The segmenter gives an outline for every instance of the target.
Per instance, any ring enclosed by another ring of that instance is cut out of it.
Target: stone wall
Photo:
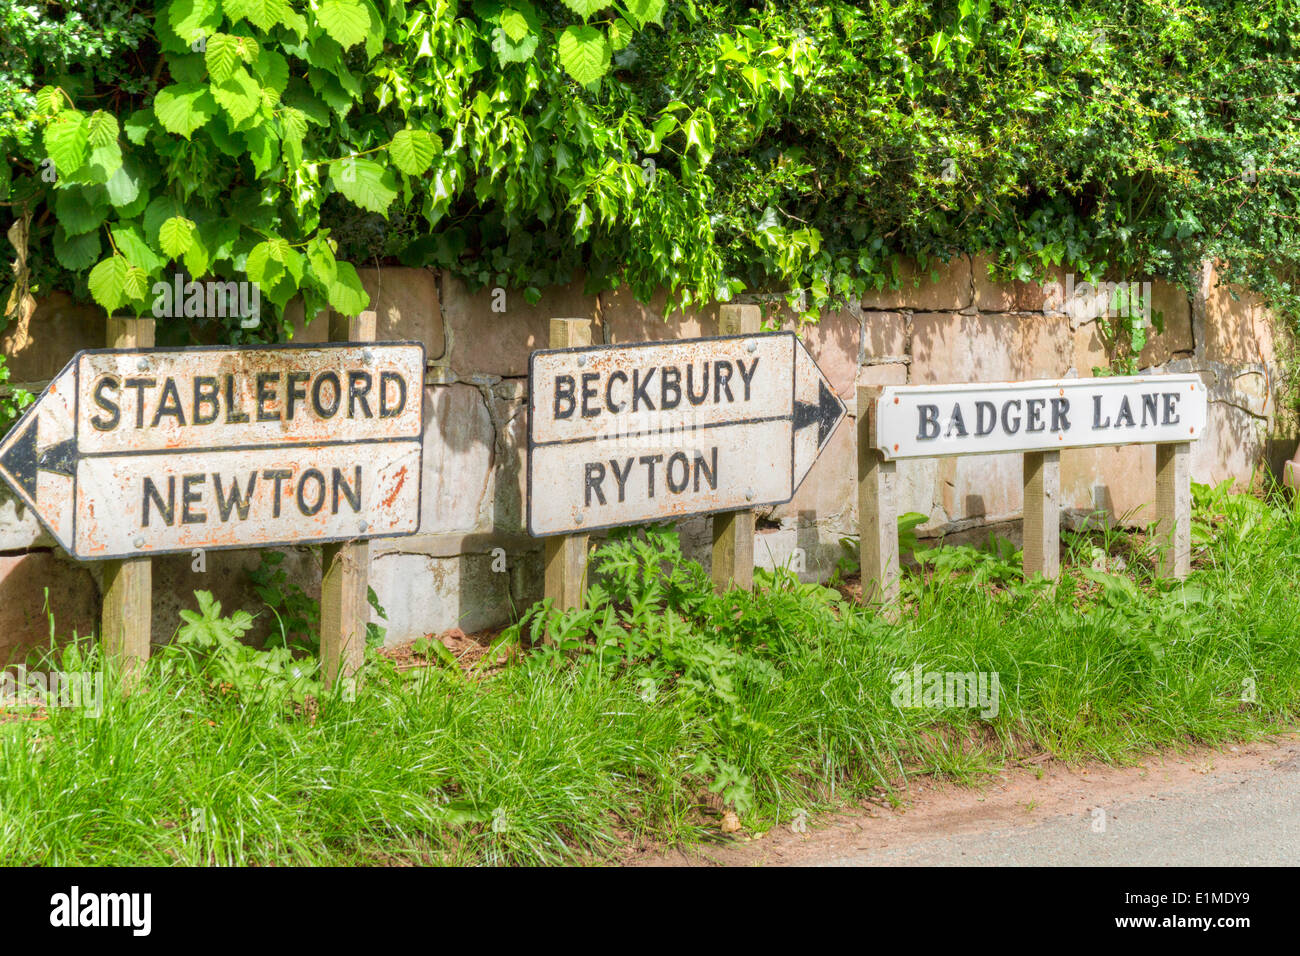
[[[458,626],[469,632],[497,625],[541,594],[541,547],[524,532],[527,360],[531,350],[546,347],[551,317],[591,317],[596,341],[619,343],[717,334],[717,309],[663,317],[663,298],[643,305],[625,291],[585,296],[580,283],[549,290],[532,306],[519,291],[471,293],[459,280],[422,269],[362,269],[383,339],[415,339],[427,345],[426,440],[422,530],[417,536],[373,543],[371,581],[387,613],[390,642]],[[849,310],[828,313],[804,332],[807,345],[851,411],[857,384],[943,383],[1088,376],[1108,359],[1097,321],[1036,285],[991,283],[983,259],[962,257],[941,268],[938,280],[907,272],[901,291],[873,293]],[[1193,297],[1160,281],[1153,284],[1154,311],[1163,314],[1163,332],[1152,337],[1139,357],[1143,370],[1200,371],[1211,392],[1210,427],[1193,448],[1193,480],[1251,485],[1264,465],[1277,470],[1295,448],[1294,436],[1279,434],[1278,386],[1288,346],[1256,299],[1217,286],[1213,267],[1205,267]],[[0,490],[0,657],[49,637],[41,590],[48,586],[59,633],[87,632],[97,623],[99,568],[64,558],[17,503]],[[792,502],[760,513],[755,557],[760,566],[792,565],[809,578],[826,578],[841,553],[840,539],[856,534],[855,430],[851,421],[841,426]],[[983,534],[991,527],[1015,540],[1021,506],[1021,466],[1018,454],[899,463],[901,510],[926,514],[923,536]],[[1119,521],[1140,524],[1149,519],[1154,483],[1154,448],[1137,446],[1062,452],[1062,495],[1067,521],[1100,511]],[[258,607],[245,573],[259,562],[256,552],[212,552],[198,573],[187,556],[156,559],[154,641],[169,640],[196,587],[213,591],[227,607]],[[99,313],[55,295],[43,302],[31,326],[37,343],[9,360],[14,381],[35,383],[52,376],[77,349],[101,345],[104,321]],[[319,560],[312,548],[290,549],[286,568],[310,594],[319,591]],[[697,518],[681,526],[688,551],[708,563],[709,522]],[[295,319],[298,341],[324,340],[325,322],[303,323],[300,309]],[[797,324],[788,310],[778,317],[791,329]]]

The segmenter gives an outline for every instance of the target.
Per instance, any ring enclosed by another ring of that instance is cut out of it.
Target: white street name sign
[[[80,559],[121,558],[209,549],[316,543],[411,534],[419,529],[424,352],[419,342],[230,348],[95,350],[78,353],[0,443],[0,474],[67,552]]]
[[[1181,374],[1005,383],[883,387],[876,402],[872,442],[887,460],[1146,443],[1188,442],[1200,438],[1207,421],[1207,393],[1198,375]]]
[[[538,351],[531,356],[529,386],[528,528],[534,536],[573,533],[789,502],[845,413],[845,407],[794,332],[773,332],[678,341]]]

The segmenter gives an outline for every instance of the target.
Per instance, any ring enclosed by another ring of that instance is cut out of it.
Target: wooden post
[[[753,511],[745,510],[716,515],[712,520],[713,538],[711,572],[715,589],[721,593],[732,587],[750,590],[753,585],[755,519]],[[757,305],[728,305],[719,307],[719,335],[753,334],[759,332],[761,323],[761,308]]]
[[[587,564],[588,535],[584,534],[555,535],[544,540],[544,596],[553,600],[555,609],[569,610],[580,606],[585,592]],[[592,345],[591,320],[582,318],[554,318],[550,320],[549,345],[552,349],[574,348]]]
[[[1057,580],[1060,571],[1059,548],[1060,452],[1055,450],[1023,453],[1024,502],[1023,507],[1023,570],[1026,580],[1038,574],[1049,580]]]
[[[320,650],[326,687],[332,687],[337,679],[351,677],[363,663],[369,611],[368,598],[370,548],[367,540],[322,545],[322,581],[320,627]],[[351,318],[330,312],[329,334],[332,341],[373,342],[376,336],[377,314],[371,310]]]
[[[897,601],[899,590],[899,544],[894,496],[895,462],[887,460],[875,447],[874,436],[875,403],[880,394],[880,388],[875,386],[859,386],[857,390],[858,414],[858,492],[860,539],[860,565],[863,602],[892,605]]]
[[[101,638],[106,655],[128,673],[148,659],[151,649],[152,593],[152,561],[147,558],[104,561]],[[155,320],[151,318],[127,318],[111,316],[107,319],[107,347],[123,349],[152,348],[155,341]]]
[[[1161,576],[1182,579],[1190,573],[1191,535],[1190,442],[1156,444],[1156,517],[1158,540],[1162,549],[1159,557],[1158,570]]]

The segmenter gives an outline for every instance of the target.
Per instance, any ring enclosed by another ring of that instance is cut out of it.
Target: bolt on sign
[[[333,345],[82,351],[63,369],[0,444],[0,474],[68,552],[80,559],[124,558],[205,549],[320,543],[411,534],[419,528],[424,351],[421,343],[342,344]]]
[[[528,528],[534,536],[581,532],[789,502],[847,410],[794,332],[773,332],[678,341],[534,351],[530,359],[529,400]]]
[[[1199,438],[1207,422],[1207,395],[1199,376],[1192,374],[1017,382],[1013,383],[883,387],[876,401],[874,444],[887,460],[1129,444],[1188,442]]]

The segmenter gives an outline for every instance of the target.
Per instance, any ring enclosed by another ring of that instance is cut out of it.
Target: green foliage
[[[10,371],[7,367],[2,356],[0,356],[0,437],[4,434],[26,407],[32,403],[34,396],[25,389],[9,389],[5,383],[10,379]]]
[[[559,614],[546,602],[531,607],[504,637],[515,642],[526,633],[537,646],[537,657],[556,665],[575,655],[580,665],[631,683],[647,701],[669,694],[690,711],[702,714],[718,737],[770,737],[772,729],[752,714],[745,700],[781,682],[777,661],[820,622],[826,624],[842,601],[837,593],[816,585],[804,585],[788,572],[759,577],[772,591],[761,612],[754,595],[739,590],[716,595],[709,576],[697,563],[684,559],[675,530],[654,527],[636,532],[618,532],[592,556],[595,579],[581,608]],[[713,756],[701,755],[694,771],[711,778],[710,787],[741,813],[752,807],[751,782],[734,765]]]
[[[62,706],[0,722],[0,863],[15,865],[233,865],[593,862],[625,858],[629,842],[658,845],[717,840],[718,809],[734,807],[751,833],[789,824],[801,815],[893,798],[914,774],[972,785],[1025,760],[1148,762],[1152,754],[1266,738],[1292,731],[1300,711],[1300,649],[1294,634],[1295,592],[1300,583],[1300,507],[1197,486],[1195,520],[1202,533],[1186,583],[1155,580],[1134,533],[1102,530],[1071,535],[1059,584],[975,586],[970,572],[904,572],[904,604],[894,621],[784,573],[758,575],[756,591],[714,596],[710,583],[663,532],[610,543],[600,592],[591,594],[582,619],[537,611],[515,641],[533,632],[532,621],[570,646],[519,654],[489,677],[451,662],[400,670],[372,656],[351,694],[332,691],[290,708],[281,693],[246,701],[208,664],[250,622],[204,601],[186,620],[191,648],[156,652],[125,694],[116,674],[105,669],[102,714]],[[896,702],[897,676],[925,671],[1000,674],[997,714],[970,707]],[[96,640],[52,650],[56,670],[97,674],[103,665]],[[645,632],[637,608],[671,609],[679,622],[671,640]],[[286,679],[275,673],[261,678],[278,689]]]
[[[292,580],[284,567],[285,552],[263,550],[257,567],[248,572],[249,582],[275,619],[278,628],[267,636],[264,647],[279,646],[310,655],[319,654],[320,602],[305,593],[299,584]],[[367,622],[366,647],[376,648],[383,646],[387,628],[373,622]],[[382,620],[387,620],[386,611],[380,604],[373,588],[367,588],[368,604]]]
[[[1228,273],[1286,311],[1300,303],[1297,137],[1290,102],[1300,76],[1300,9],[1285,0],[1194,0],[1172,8],[1155,0],[821,2],[529,0],[164,0],[121,0],[5,11],[0,200],[33,212],[34,287],[68,286],[110,308],[148,310],[153,284],[182,266],[193,277],[259,281],[271,317],[300,294],[310,316],[326,305],[353,315],[368,299],[348,262],[375,257],[448,269],[472,283],[519,286],[534,300],[544,287],[583,272],[592,291],[627,283],[644,300],[665,286],[677,306],[727,298],[744,289],[781,289],[813,311],[897,282],[900,256],[928,265],[957,253],[988,251],[995,278],[1035,281],[1057,266],[1087,279],[1164,277],[1186,285],[1191,266],[1207,256],[1227,260]],[[241,329],[234,320],[221,331],[231,341],[277,337],[283,328]],[[1112,329],[1128,358],[1140,351],[1142,328]]]
[[[165,650],[164,674],[183,669],[202,679],[213,692],[234,694],[241,701],[251,705],[284,706],[304,703],[307,698],[321,695],[322,686],[317,678],[318,662],[312,658],[296,657],[287,646],[259,650],[243,643],[241,639],[252,626],[253,617],[241,609],[228,616],[221,616],[221,605],[208,591],[195,591],[199,611],[181,610],[182,623],[174,640]]]
[[[285,556],[282,551],[263,550],[257,567],[248,572],[248,581],[276,620],[278,633],[269,634],[266,642],[267,646],[278,645],[314,654],[319,650],[320,603],[307,595],[298,584],[290,579],[283,565]]]

